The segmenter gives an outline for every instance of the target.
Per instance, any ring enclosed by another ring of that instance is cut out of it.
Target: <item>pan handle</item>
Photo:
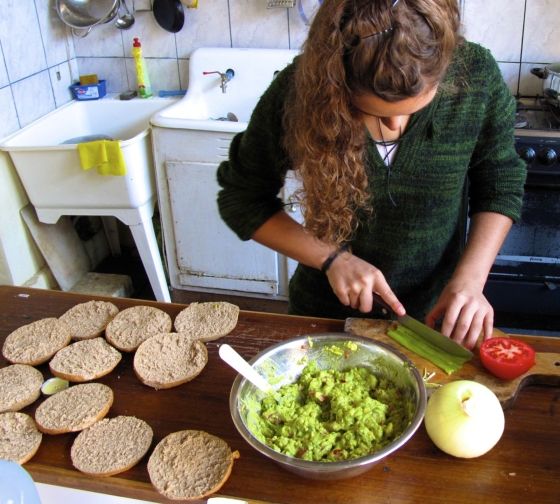
[[[530,70],[532,74],[542,79],[546,79],[548,76],[548,71],[546,68],[540,67],[535,67]]]

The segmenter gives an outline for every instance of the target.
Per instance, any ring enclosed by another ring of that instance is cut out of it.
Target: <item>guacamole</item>
[[[385,378],[377,376],[365,367],[354,367],[344,370],[321,370],[313,360],[305,368],[296,382],[284,386],[266,396],[248,417],[250,430],[259,440],[275,450],[291,456],[313,461],[336,461],[356,458],[370,454],[384,447],[401,434],[410,422],[413,414],[413,406],[410,398],[404,398],[403,392]]]

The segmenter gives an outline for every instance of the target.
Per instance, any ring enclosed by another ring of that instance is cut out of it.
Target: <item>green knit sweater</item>
[[[444,81],[433,101],[412,117],[389,170],[383,162],[375,144],[370,140],[365,161],[372,197],[373,215],[362,221],[351,244],[353,253],[380,269],[410,315],[421,318],[428,312],[453,272],[462,251],[466,211],[466,192],[470,214],[485,211],[501,213],[516,221],[520,215],[526,168],[514,149],[513,131],[515,102],[504,82],[498,67],[489,51],[475,44],[466,42],[458,47]],[[218,170],[218,181],[222,188],[218,196],[219,211],[224,221],[244,240],[249,240],[257,228],[284,206],[278,195],[290,164],[282,145],[282,111],[287,89],[293,84],[293,70],[297,60],[275,79],[258,103],[245,132],[236,135],[231,143],[229,160],[222,163]],[[336,318],[365,315],[341,305],[324,276],[320,271],[300,264],[291,280],[289,290],[291,313]],[[375,310],[370,316],[380,316]]]

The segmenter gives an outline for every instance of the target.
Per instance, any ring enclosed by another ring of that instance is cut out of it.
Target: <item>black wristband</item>
[[[321,273],[326,274],[328,270],[336,258],[341,254],[349,250],[349,244],[348,246],[347,244],[342,246],[338,249],[331,253],[323,263],[321,267]]]

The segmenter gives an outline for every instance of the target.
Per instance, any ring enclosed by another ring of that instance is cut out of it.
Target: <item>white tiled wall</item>
[[[84,38],[74,37],[58,18],[54,6],[55,0],[0,0],[0,108],[3,117],[0,123],[0,138],[20,128],[71,99],[68,87],[80,74],[95,73],[107,80],[109,93],[135,88],[135,77],[130,52],[133,36],[141,39],[153,87],[156,91],[167,89],[185,89],[188,85],[188,58],[193,49],[202,46],[300,48],[308,30],[295,9],[266,8],[267,0],[200,0],[197,9],[185,8],[185,25],[177,34],[167,32],[157,24],[152,13],[150,0],[126,0],[136,8],[136,22],[130,30],[117,30],[111,22],[96,27]],[[560,60],[560,0],[464,0],[463,17],[466,37],[488,47],[494,54],[513,93],[533,96],[540,91],[541,81],[530,74],[531,67]],[[308,10],[319,0],[299,0]]]
[[[151,0],[125,0],[136,8],[136,22],[130,30],[117,30],[111,22],[96,27],[84,38],[73,36],[56,15],[55,0],[0,0],[0,139],[21,128],[72,99],[68,86],[77,80],[80,74],[96,73],[108,82],[108,92],[120,92],[135,88],[135,75],[130,52],[133,36],[141,39],[154,91],[184,89],[188,87],[188,58],[195,48],[203,46],[289,48],[300,48],[306,36],[307,30],[296,9],[266,8],[267,0],[199,0],[197,9],[185,9],[185,25],[177,34],[164,31],[156,22],[151,11]],[[462,0],[465,37],[487,46],[495,56],[513,94],[537,95],[543,82],[529,72],[532,67],[560,60],[560,0]],[[18,219],[20,207],[26,204],[25,195],[5,153],[0,153],[0,191],[12,197],[0,199],[0,282],[7,283],[26,277],[24,272],[16,272],[7,257],[13,255],[4,240],[4,236],[16,234],[12,222]],[[307,11],[318,4],[318,0],[299,0]],[[22,223],[18,241],[25,242],[25,229]],[[12,208],[14,200],[20,201],[18,208]],[[180,0],[188,5],[193,0]]]

